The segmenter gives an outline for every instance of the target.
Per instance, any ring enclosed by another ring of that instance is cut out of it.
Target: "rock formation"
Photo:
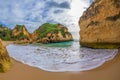
[[[1,38],[0,40],[0,72],[4,72],[8,71],[11,65],[11,61],[7,51],[6,49],[2,44]]]
[[[12,33],[12,30],[2,25],[0,25],[0,38],[3,40],[12,40],[12,35],[11,37]]]
[[[80,29],[80,43],[83,47],[84,46],[95,48],[116,48],[120,47],[120,0],[94,0],[94,1],[88,9],[84,12],[79,21]]]
[[[67,28],[64,26],[60,24],[54,24],[46,23],[42,25],[40,27],[34,31],[32,35],[34,40],[35,41],[43,43],[49,43],[56,42],[71,41],[73,40],[73,38],[71,34],[72,33],[69,33]]]
[[[24,25],[16,25],[14,29],[12,31],[12,35],[14,38],[14,40],[23,40],[30,41],[31,40],[31,36]]]

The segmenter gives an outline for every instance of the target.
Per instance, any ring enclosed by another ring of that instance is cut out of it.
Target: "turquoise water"
[[[65,42],[53,43],[44,44],[40,43],[34,44],[32,45],[40,46],[53,47],[68,47],[72,46],[72,45],[74,41],[69,41]]]

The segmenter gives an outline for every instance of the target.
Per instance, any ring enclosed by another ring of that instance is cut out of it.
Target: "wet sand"
[[[79,72],[56,72],[58,73],[54,72],[49,72],[41,70],[37,68],[26,65],[19,62],[13,59],[13,64],[10,70],[6,73],[0,73],[0,80],[120,80],[120,49],[119,51],[115,58],[112,60],[106,62],[101,66],[95,69],[87,71]]]

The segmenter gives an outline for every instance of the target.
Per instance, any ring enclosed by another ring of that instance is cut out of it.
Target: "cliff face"
[[[12,40],[12,35],[11,37],[12,33],[12,30],[2,25],[0,25],[0,38],[3,40]]]
[[[80,29],[80,44],[83,46],[91,47],[96,48],[116,48],[120,47],[120,0],[94,0],[94,1],[90,7],[84,12],[79,21]]]
[[[12,36],[13,36],[15,40],[31,40],[31,37],[29,33],[24,25],[16,25],[16,26],[12,31]]]
[[[6,49],[2,44],[1,38],[0,40],[0,72],[4,72],[8,71],[11,65],[11,61],[7,51]]]
[[[57,42],[69,41],[73,40],[73,38],[71,34],[69,33],[67,28],[60,24],[54,24],[46,23],[41,26],[36,30],[34,32],[32,35],[33,35],[33,39],[38,42],[44,43],[48,43]]]
[[[73,40],[73,38],[71,34],[72,33],[69,33],[67,28],[64,26],[60,24],[54,24],[46,23],[42,25],[31,34],[29,33],[24,25],[16,25],[14,29],[12,30],[6,27],[0,27],[0,34],[1,32],[0,37],[2,40],[8,40],[17,41],[16,43],[20,44],[29,43],[35,43],[33,42],[37,43],[35,42],[47,43],[56,42],[69,41]]]

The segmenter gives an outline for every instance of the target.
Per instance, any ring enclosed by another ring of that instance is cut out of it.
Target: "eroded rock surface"
[[[72,41],[73,39],[72,35],[70,34],[72,33],[69,33],[67,28],[64,26],[60,24],[54,24],[46,23],[42,25],[37,29],[33,32],[32,37],[33,35],[33,40],[38,42],[45,43],[59,42],[68,41]]]
[[[80,29],[80,43],[83,47],[84,46],[95,48],[119,48],[120,46],[120,0],[94,0],[94,1],[88,9],[84,12],[79,21]]]
[[[11,65],[11,60],[6,49],[3,45],[1,39],[0,40],[0,72],[4,72],[8,71]]]

